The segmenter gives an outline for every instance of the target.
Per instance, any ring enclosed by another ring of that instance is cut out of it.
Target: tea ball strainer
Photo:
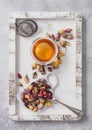
[[[38,27],[37,23],[33,20],[27,19],[25,20],[21,20],[18,22],[17,22],[16,26],[17,28],[16,29],[18,34],[24,37],[30,37],[31,36],[37,31]]]

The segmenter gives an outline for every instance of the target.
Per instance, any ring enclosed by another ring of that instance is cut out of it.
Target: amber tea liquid
[[[41,39],[39,40],[34,44],[33,49],[34,50],[32,50],[34,55],[36,58],[37,59],[40,61],[46,62],[47,61],[51,60],[54,56],[56,50],[54,44],[52,43],[53,42],[47,39]]]

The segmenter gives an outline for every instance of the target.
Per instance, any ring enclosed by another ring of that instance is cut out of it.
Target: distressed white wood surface
[[[11,119],[16,120],[77,120],[81,118],[82,117],[77,117],[76,115],[71,112],[67,110],[62,106],[61,107],[62,107],[64,111],[60,113],[60,109],[56,108],[55,110],[57,111],[53,111],[51,115],[52,108],[51,111],[48,107],[48,110],[46,114],[45,111],[39,114],[34,114],[31,112],[30,112],[24,108],[20,108],[21,104],[19,105],[17,104],[16,99],[16,62],[16,56],[18,55],[16,49],[16,44],[18,44],[16,40],[16,33],[15,29],[16,29],[15,25],[16,21],[16,18],[31,18],[35,19],[39,21],[38,19],[53,19],[53,21],[56,19],[62,20],[62,19],[66,20],[66,21],[70,19],[74,21],[75,23],[75,27],[76,35],[75,33],[76,38],[74,42],[75,46],[75,53],[76,57],[75,62],[76,65],[75,70],[76,80],[74,84],[75,84],[74,88],[74,92],[76,100],[75,99],[76,103],[74,103],[74,101],[70,103],[70,100],[69,102],[70,104],[68,105],[73,105],[77,108],[78,107],[81,111],[82,109],[82,32],[81,25],[82,23],[81,18],[79,14],[71,13],[57,12],[43,12],[45,13],[39,12],[22,12],[18,13],[13,13],[10,18],[10,22],[9,27],[10,31],[9,35],[10,45],[10,83],[9,81],[10,86],[9,93],[10,93],[9,97],[10,109],[10,115]],[[24,39],[19,38],[21,39],[18,41],[22,41],[22,43]],[[60,105],[61,104],[54,104],[56,105],[60,107]],[[23,113],[23,112],[28,114],[21,115],[23,114],[20,113]],[[67,63],[68,65],[67,59],[67,57],[65,60]],[[64,96],[63,94],[65,91],[62,92],[62,96]],[[55,112],[58,114],[53,114]],[[40,36],[40,31],[39,34],[38,36]],[[22,111],[22,112],[19,111],[21,110]],[[50,111],[50,115],[49,112],[49,110]],[[19,110],[16,109],[21,109]],[[69,51],[69,49],[67,50]],[[69,54],[69,52],[67,53]],[[66,95],[65,97],[67,97]],[[64,59],[63,60],[64,62]],[[61,66],[62,68],[62,65]]]

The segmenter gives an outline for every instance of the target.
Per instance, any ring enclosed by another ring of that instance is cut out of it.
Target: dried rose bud
[[[62,36],[63,38],[67,38],[68,34],[67,33],[63,33]]]
[[[64,29],[62,29],[58,31],[58,34],[62,35],[64,33]]]
[[[43,76],[46,72],[45,71],[45,67],[46,66],[42,65],[40,71]]]
[[[45,104],[46,107],[50,107],[52,105],[50,101],[47,101]]]
[[[66,44],[66,46],[71,46],[70,42],[67,41]]]
[[[66,54],[60,50],[58,52],[58,57],[64,56]]]
[[[32,69],[35,69],[37,65],[36,63],[32,63]]]
[[[31,85],[35,86],[39,85],[35,82],[32,82]]]
[[[37,78],[37,72],[34,72],[32,75],[34,76],[31,78],[35,78],[33,79]]]
[[[41,68],[41,65],[37,64],[36,68],[39,72]]]
[[[45,84],[46,89],[50,89],[51,87],[49,84]]]
[[[64,46],[64,42],[62,41],[60,41],[60,45],[63,47]]]
[[[53,33],[51,36],[52,40],[55,40],[55,35]]]
[[[46,87],[44,86],[40,86],[40,89],[46,89]]]
[[[46,37],[50,37],[49,38],[52,36],[48,33],[46,33]]]
[[[67,33],[71,32],[73,30],[69,28],[67,29],[65,29],[64,32]]]
[[[43,84],[47,82],[46,79],[42,78],[41,81]]]
[[[57,43],[57,48],[60,49],[59,43],[58,45]]]
[[[38,93],[38,97],[43,98],[43,91],[40,90]],[[43,90],[43,89],[42,88],[42,90]]]
[[[60,45],[63,47],[66,47],[66,41],[60,41]]]
[[[52,99],[52,94],[48,89],[47,92],[47,99]]]
[[[26,88],[25,90],[28,94],[30,92],[29,88]]]
[[[33,110],[35,112],[37,112],[38,108],[36,107],[34,107]]]
[[[52,72],[52,67],[49,67],[47,68],[49,72]]]
[[[18,86],[22,86],[24,85],[20,82],[18,82]]]
[[[52,64],[53,69],[55,69],[59,67],[58,59],[57,61],[53,61]]]
[[[41,103],[39,102],[41,101],[37,99],[35,102],[37,104]]]
[[[39,104],[38,104],[37,108],[38,106],[38,110],[42,109],[44,105],[41,103]]]
[[[22,76],[19,72],[18,74],[18,78],[21,79],[22,79]]]
[[[38,92],[38,87],[33,87],[33,90],[36,92]]]
[[[28,89],[29,91],[33,89],[33,85],[30,84],[28,87]]]
[[[73,38],[73,35],[69,35],[66,37],[70,40],[74,39]]]
[[[56,37],[56,41],[59,41],[60,39],[60,35],[59,33]]]
[[[59,64],[62,64],[62,60],[60,59],[58,60]]]
[[[31,105],[29,106],[28,106],[30,110],[33,110],[33,106]]]
[[[27,74],[24,78],[25,83],[29,84],[27,83],[29,83],[29,78]]]

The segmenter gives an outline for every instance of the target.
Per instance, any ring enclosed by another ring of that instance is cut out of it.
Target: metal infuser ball
[[[35,21],[31,20],[23,20],[18,23],[17,24],[17,30],[18,34],[24,37],[30,37],[31,36],[37,31],[38,27]]]

